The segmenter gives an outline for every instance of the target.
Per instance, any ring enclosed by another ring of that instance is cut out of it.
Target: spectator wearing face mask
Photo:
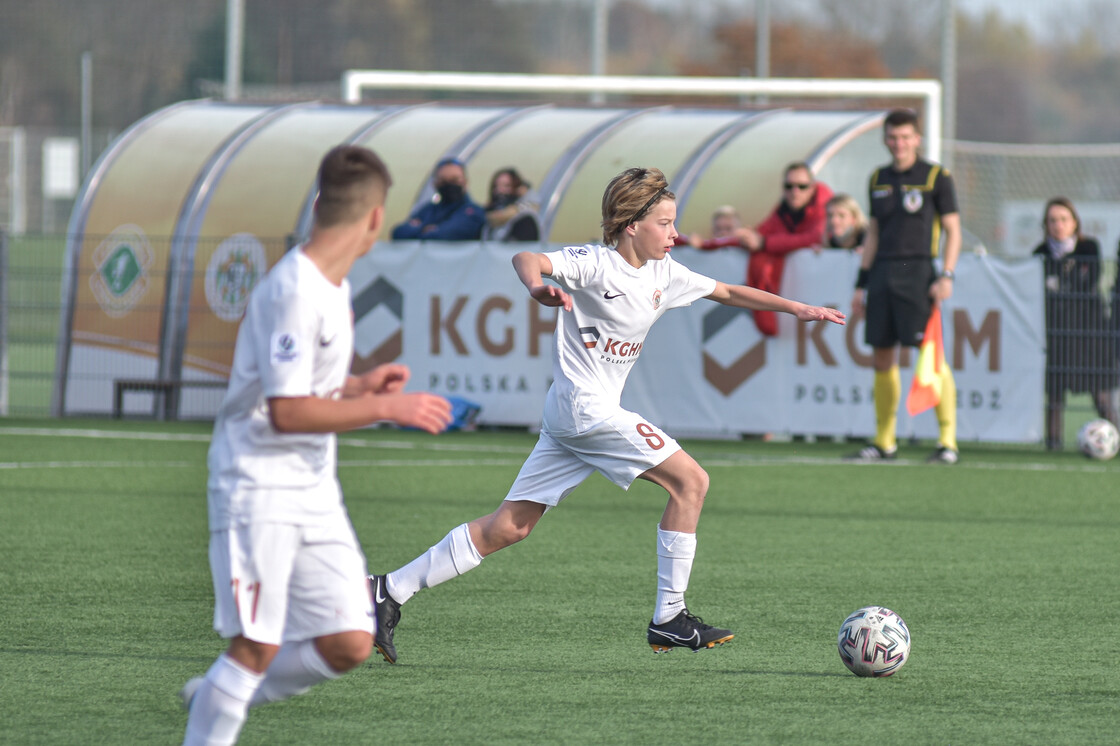
[[[433,184],[437,197],[413,211],[408,220],[396,226],[392,232],[392,239],[399,240],[468,241],[479,240],[486,221],[484,210],[472,200],[466,191],[468,181],[464,164],[457,159],[447,158],[437,164],[433,178]]]

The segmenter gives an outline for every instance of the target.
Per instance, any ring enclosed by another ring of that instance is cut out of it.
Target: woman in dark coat
[[[1043,258],[1045,279],[1047,346],[1046,373],[1047,417],[1046,447],[1050,450],[1062,449],[1063,419],[1066,392],[1091,394],[1095,408],[1100,416],[1116,424],[1117,420],[1112,394],[1119,382],[1115,346],[1099,289],[1100,271],[1100,248],[1096,239],[1082,235],[1080,219],[1071,201],[1063,197],[1055,197],[1046,204],[1043,223],[1045,239],[1032,253]]]

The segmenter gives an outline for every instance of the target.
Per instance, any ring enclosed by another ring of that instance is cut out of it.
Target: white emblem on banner
[[[248,304],[251,291],[264,275],[267,265],[264,247],[256,237],[248,233],[237,233],[223,240],[214,251],[208,263],[205,276],[205,293],[207,302],[214,314],[224,321],[235,322],[240,320]]]

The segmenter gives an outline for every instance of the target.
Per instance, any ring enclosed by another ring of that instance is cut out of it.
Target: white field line
[[[787,457],[769,457],[745,456],[738,458],[723,457],[708,459],[697,457],[698,461],[707,468],[753,466],[786,466],[795,465],[818,466],[843,466],[851,468],[892,468],[912,466],[927,467],[932,470],[951,469],[1006,471],[1067,472],[1075,473],[1092,472],[1104,473],[1117,471],[1104,465],[1087,462],[1076,465],[1072,464],[1011,463],[982,462],[967,460],[952,466],[926,464],[923,460],[896,459],[885,463],[869,463],[845,462],[837,458],[791,456]]]
[[[397,467],[508,467],[519,466],[523,463],[523,459],[389,459],[382,460],[370,459],[368,460],[344,460],[338,462],[339,468]]]
[[[171,433],[62,428],[64,429],[36,428],[0,427],[0,435],[58,437],[137,440],[151,440],[169,442],[210,442],[211,435]],[[338,444],[350,447],[379,448],[405,450],[426,450],[452,452],[484,452],[528,454],[528,450],[522,447],[494,445],[475,445],[452,443],[418,443],[403,441],[376,441],[342,436],[338,438]]]
[[[0,435],[58,437],[106,439],[149,440],[172,442],[209,442],[210,435],[148,432],[132,432],[109,430],[77,429],[71,429],[0,427]]]
[[[480,453],[499,453],[518,454],[519,459],[381,459],[341,460],[338,466],[349,468],[374,467],[503,466],[518,465],[529,452],[525,447],[494,445],[474,445],[463,443],[420,443],[404,441],[378,441],[340,436],[338,444],[349,447],[423,452]],[[847,466],[851,468],[894,468],[908,466],[926,466],[922,460],[901,459],[879,464],[844,463],[835,457],[728,455],[705,457],[699,449],[690,453],[706,468],[785,466]],[[64,428],[60,429],[42,428],[0,427],[0,435],[139,440],[151,440],[169,442],[209,442],[210,435]],[[974,461],[966,459],[953,466],[931,465],[930,469],[1057,472],[1081,473],[1088,472],[1115,472],[1106,465],[1083,461],[1077,464],[1027,463],[1005,463]],[[128,468],[151,466],[180,467],[201,466],[197,463],[177,461],[159,462],[0,462],[0,469],[37,468]]]
[[[0,462],[0,470],[39,469],[72,468],[78,469],[91,468],[197,468],[201,465],[196,462],[174,461],[161,462],[157,461],[138,462],[134,461],[108,461],[104,462],[92,461],[78,461],[72,462],[49,461],[45,462]]]

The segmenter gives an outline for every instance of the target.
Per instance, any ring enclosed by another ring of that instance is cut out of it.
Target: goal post
[[[0,126],[0,230],[5,230],[11,235],[23,235],[27,228],[27,193],[28,189],[26,168],[27,158],[27,136],[24,127]]]
[[[514,93],[664,95],[705,97],[726,96],[755,96],[797,98],[916,98],[923,102],[925,152],[931,160],[941,161],[943,124],[942,83],[932,79],[863,79],[621,76],[593,75],[547,75],[504,73],[472,73],[377,70],[346,70],[342,77],[342,97],[348,103],[361,103],[364,90],[389,91],[410,90],[487,93]]]

